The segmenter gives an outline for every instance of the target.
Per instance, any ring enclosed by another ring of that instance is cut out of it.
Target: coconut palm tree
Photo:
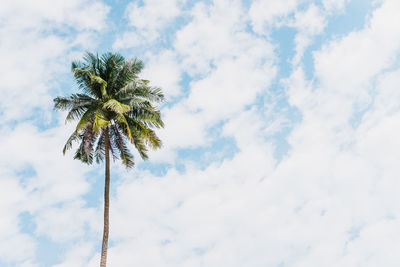
[[[139,74],[143,68],[143,62],[137,59],[126,61],[124,57],[118,54],[106,53],[100,57],[91,53],[86,53],[81,61],[72,62],[72,72],[81,92],[67,97],[58,97],[54,99],[55,109],[68,111],[66,122],[77,120],[78,122],[75,130],[71,135],[64,146],[63,153],[72,147],[74,141],[79,144],[73,158],[88,164],[101,163],[105,159],[104,223],[101,257],[100,267],[106,267],[109,227],[109,201],[110,179],[110,155],[115,159],[120,159],[127,168],[134,167],[134,159],[129,147],[129,143],[133,145],[143,159],[148,159],[148,148],[155,149],[161,147],[161,141],[154,132],[154,128],[159,128],[164,126],[159,110],[153,104],[163,102],[164,96],[160,88],[150,86],[148,81],[139,78]]]

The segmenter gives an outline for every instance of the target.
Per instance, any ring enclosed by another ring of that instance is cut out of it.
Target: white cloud
[[[196,4],[190,12],[193,17],[191,21],[176,32],[176,39],[173,46],[174,50],[163,52],[159,55],[152,57],[157,64],[165,58],[169,60],[175,59],[180,65],[171,64],[170,71],[166,72],[161,62],[162,72],[170,73],[175,83],[178,71],[184,71],[193,77],[199,77],[190,81],[188,94],[179,103],[163,110],[166,128],[160,131],[160,135],[164,141],[164,150],[153,154],[156,160],[165,160],[173,163],[177,155],[172,152],[180,148],[192,148],[205,145],[212,140],[206,137],[209,128],[226,119],[234,114],[238,114],[255,101],[258,95],[266,91],[276,74],[276,68],[273,64],[275,59],[273,52],[273,47],[267,40],[252,35],[246,31],[247,18],[240,1],[230,1],[220,0],[209,6],[202,3]],[[229,10],[230,17],[223,16]]]
[[[25,118],[36,109],[49,110],[51,103],[50,91],[59,85],[54,83],[54,75],[59,74],[68,69],[69,57],[70,49],[82,42],[78,40],[84,36],[78,33],[76,40],[73,33],[66,37],[61,37],[54,32],[59,31],[65,33],[71,33],[75,30],[82,32],[105,29],[105,18],[109,8],[98,1],[73,0],[75,1],[8,1],[0,7],[0,16],[3,20],[0,32],[0,37],[2,41],[0,45],[0,55],[5,63],[0,66],[0,77],[3,82],[0,88],[0,92],[4,96],[0,102],[2,112],[0,120],[4,121]],[[84,47],[89,47],[86,43]],[[94,12],[96,16],[92,17]]]
[[[84,242],[80,242],[74,246],[65,256],[67,260],[60,264],[53,265],[52,267],[78,267],[93,266],[91,265],[87,265],[87,262],[91,255],[94,247],[92,243]],[[97,261],[95,266],[99,265]]]
[[[166,123],[168,123],[165,129],[165,136],[163,131],[160,131],[161,136],[168,141],[168,145],[174,147],[192,147],[200,145],[205,142],[205,133],[203,128],[205,123],[201,115],[195,112],[190,112],[188,107],[183,105],[176,105],[170,109],[166,109],[164,113]]]
[[[165,95],[166,95],[167,101],[174,97],[179,96],[183,88],[179,83],[180,83],[182,76],[182,68],[178,61],[177,57],[176,52],[169,50],[165,50],[158,54],[148,54],[148,59],[145,67],[142,73],[143,78],[150,80],[153,85],[161,87]]]
[[[18,217],[22,212],[28,212],[32,217],[32,222],[36,227],[36,236],[47,236],[56,241],[63,241],[82,236],[85,224],[94,225],[91,221],[97,218],[90,209],[82,208],[82,202],[81,198],[89,189],[89,185],[85,178],[88,168],[69,157],[63,157],[62,152],[63,143],[67,138],[68,134],[64,126],[58,127],[43,131],[39,131],[36,127],[28,123],[22,123],[12,129],[4,127],[1,130],[2,139],[0,143],[2,149],[0,153],[1,162],[0,168],[2,172],[0,183],[7,189],[2,196],[6,199],[2,203],[0,210],[2,220],[0,220],[0,245],[3,249],[4,254],[0,254],[0,261],[21,263],[25,260],[35,261],[36,244],[33,233],[22,233],[23,226],[30,223]],[[81,205],[76,205],[76,200],[80,200]],[[55,208],[60,204],[63,208]],[[72,127],[67,128],[72,132]]]
[[[252,55],[251,47],[249,50],[242,49],[247,53],[242,55],[236,55],[234,59],[221,59],[216,65],[215,69],[206,77],[191,84],[191,91],[187,101],[188,107],[193,110],[200,110],[204,115],[206,121],[217,121],[228,117],[235,113],[242,111],[248,105],[254,102],[257,95],[267,89],[276,73],[275,67],[270,62],[264,63],[263,61],[269,58],[265,55],[265,51],[260,50],[261,54],[256,52]]]
[[[390,65],[396,59],[392,57],[399,49],[398,43],[400,38],[400,32],[396,29],[397,11],[400,6],[397,1],[387,1],[383,6],[374,13],[370,21],[370,25],[361,31],[351,33],[340,41],[331,43],[329,46],[325,46],[323,50],[315,54],[317,76],[321,78],[324,87],[331,88],[335,88],[343,93],[346,92],[360,94],[360,90],[355,90],[360,87],[367,88],[366,83],[370,81],[369,79],[375,75],[384,68]],[[343,61],[344,57],[347,60]]]
[[[27,193],[15,179],[11,179],[7,173],[2,170],[0,182],[0,186],[5,189],[2,195],[2,200],[0,206],[0,249],[1,249],[0,256],[0,260],[6,262],[12,262],[16,261],[20,263],[26,260],[32,259],[34,255],[35,241],[32,237],[19,231],[19,224],[18,216],[21,211],[23,211],[23,204],[27,199]]]
[[[117,49],[133,47],[137,47],[142,45],[146,45],[155,41],[161,37],[161,31],[165,29],[169,24],[173,22],[176,17],[182,13],[182,8],[186,1],[184,0],[171,0],[167,1],[149,0],[145,0],[141,5],[136,1],[132,1],[127,7],[125,11],[125,16],[127,17],[129,24],[135,30],[131,30],[124,33],[114,42],[114,48]]]
[[[101,2],[93,0],[73,0],[69,1],[55,0],[41,0],[32,2],[28,0],[20,1],[9,1],[9,0],[4,3],[0,9],[0,15],[8,20],[6,25],[17,30],[26,29],[39,29],[44,30],[53,29],[64,25],[73,27],[82,30],[88,29],[91,30],[100,30],[104,28],[104,20],[108,12],[109,8]]]
[[[299,64],[304,53],[306,48],[310,45],[314,36],[320,34],[323,30],[326,25],[326,20],[325,15],[315,4],[310,4],[305,11],[297,11],[294,16],[294,21],[291,26],[295,27],[298,31],[295,38],[296,48],[296,54],[293,59],[292,63],[295,65]]]
[[[258,56],[260,60],[265,59],[271,60],[272,54],[272,46],[262,38],[258,38],[247,32],[246,25],[248,21],[244,8],[239,1],[218,0],[212,5],[207,6],[203,3],[196,4],[191,12],[193,17],[192,21],[179,30],[176,34],[176,39],[174,43],[174,47],[181,55],[182,63],[186,71],[191,75],[205,75],[210,73],[215,65],[215,68],[221,60],[234,59],[243,55],[243,51],[248,52],[249,59],[253,59]],[[230,15],[224,16],[228,10]]]
[[[311,245],[309,254],[295,266],[302,266],[316,265],[333,266],[335,261],[341,266],[353,266],[359,264],[371,266],[387,261],[389,267],[396,261],[396,257],[381,258],[387,255],[383,251],[371,255],[368,247],[375,243],[385,244],[380,241],[386,234],[369,235],[367,228],[378,232],[383,230],[374,225],[390,225],[399,211],[398,207],[387,204],[398,202],[397,195],[389,188],[395,184],[395,174],[398,168],[393,159],[398,157],[397,153],[399,144],[392,134],[397,131],[399,120],[397,104],[390,100],[396,95],[392,89],[396,83],[394,77],[397,72],[381,75],[390,65],[398,53],[399,46],[389,41],[397,38],[399,31],[390,26],[385,29],[384,24],[392,25],[399,7],[395,1],[387,1],[374,14],[370,22],[364,30],[352,33],[343,39],[334,41],[315,55],[316,61],[316,72],[320,82],[312,89],[312,84],[305,81],[299,70],[292,77],[292,86],[289,92],[289,100],[303,112],[303,121],[292,133],[289,140],[293,148],[285,162],[279,166],[279,170],[301,169],[296,178],[310,190],[307,200],[308,206],[318,202],[313,198],[318,196],[319,190],[323,190],[325,197],[321,194],[319,202],[329,201],[323,209],[325,214],[329,215],[329,209],[332,213],[330,218],[332,225],[328,225],[329,221],[324,222],[325,227],[337,235],[336,239],[330,239],[323,234],[319,240],[330,240],[326,243],[319,242],[314,254]],[[370,96],[373,91],[376,95],[370,109],[366,112],[357,128],[353,129],[350,122],[355,113],[362,111],[366,108],[365,104],[359,109],[361,103],[371,103]],[[390,246],[384,249],[389,250],[399,242],[393,238]],[[332,252],[323,254],[324,258],[317,257],[321,250]],[[374,88],[374,78],[380,76],[378,85]],[[319,220],[313,220],[315,228]],[[298,192],[304,191],[297,185]],[[317,234],[317,227],[312,231]],[[291,175],[285,172],[284,177]],[[335,220],[332,215],[341,220]],[[341,257],[344,250],[345,256]]]
[[[135,27],[139,29],[143,29],[158,30],[166,25],[164,24],[179,15],[181,11],[179,6],[185,2],[184,0],[177,0],[160,2],[155,0],[148,0],[144,1],[143,5],[140,5],[136,2],[131,2],[128,6],[126,10],[126,14],[129,20],[130,25]]]
[[[50,207],[41,211],[34,217],[37,225],[36,230],[36,234],[50,237],[54,242],[59,243],[76,240],[84,236],[85,235],[86,225],[95,217],[97,217],[93,209],[85,208],[85,203],[82,201],[70,201],[58,207]]]
[[[278,25],[285,19],[287,15],[293,12],[302,1],[300,0],[257,0],[252,3],[249,13],[254,31],[260,34],[264,34],[268,32],[274,26]]]
[[[348,4],[349,0],[323,0],[322,2],[324,6],[324,7],[327,11],[340,10],[344,8],[347,2]]]

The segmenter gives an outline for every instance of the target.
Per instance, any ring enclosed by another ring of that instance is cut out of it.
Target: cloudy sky
[[[78,91],[70,72],[70,61],[82,58],[84,52],[119,52],[127,58],[140,57],[146,64],[142,77],[163,88],[168,100],[161,107],[166,126],[159,134],[164,143],[163,148],[151,154],[151,160],[143,163],[137,155],[135,168],[127,172],[118,162],[112,163],[111,225],[108,263],[113,267],[149,266],[174,267],[222,267],[399,266],[400,260],[400,176],[400,0],[203,0],[145,0],[139,1],[117,0],[5,0],[0,6],[0,189],[0,266],[11,267],[98,267],[101,241],[104,174],[102,165],[86,166],[72,159],[72,153],[62,156],[62,146],[75,126],[64,124],[65,113],[53,111],[52,99],[59,95],[67,95]]]

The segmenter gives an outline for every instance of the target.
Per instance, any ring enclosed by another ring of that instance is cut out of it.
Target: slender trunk
[[[105,180],[104,203],[104,223],[103,236],[102,247],[101,258],[100,267],[106,267],[107,255],[108,242],[109,230],[109,199],[110,177],[110,169],[109,148],[110,144],[109,141],[109,137],[108,126],[105,130]]]

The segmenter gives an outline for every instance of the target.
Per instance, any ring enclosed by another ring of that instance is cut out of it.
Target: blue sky
[[[47,267],[98,266],[101,239],[104,174],[102,165],[87,166],[73,160],[71,154],[62,157],[61,148],[75,125],[64,123],[65,114],[53,110],[52,99],[59,95],[67,95],[77,91],[70,70],[71,61],[81,58],[85,52],[119,52],[127,58],[139,57],[146,62],[142,77],[163,88],[168,100],[161,108],[166,127],[158,132],[164,143],[163,148],[150,154],[150,161],[144,162],[136,155],[136,168],[127,172],[118,162],[112,163],[111,204],[111,224],[108,266],[191,266],[261,266],[398,266],[400,200],[398,195],[400,146],[397,136],[400,129],[400,71],[399,67],[400,37],[399,19],[400,2],[396,0],[256,0],[252,1],[228,0],[201,1],[179,0],[106,1],[92,0],[48,1],[5,1],[0,8],[0,53],[4,62],[0,67],[2,97],[0,101],[0,186],[3,190],[0,203],[0,266]]]

